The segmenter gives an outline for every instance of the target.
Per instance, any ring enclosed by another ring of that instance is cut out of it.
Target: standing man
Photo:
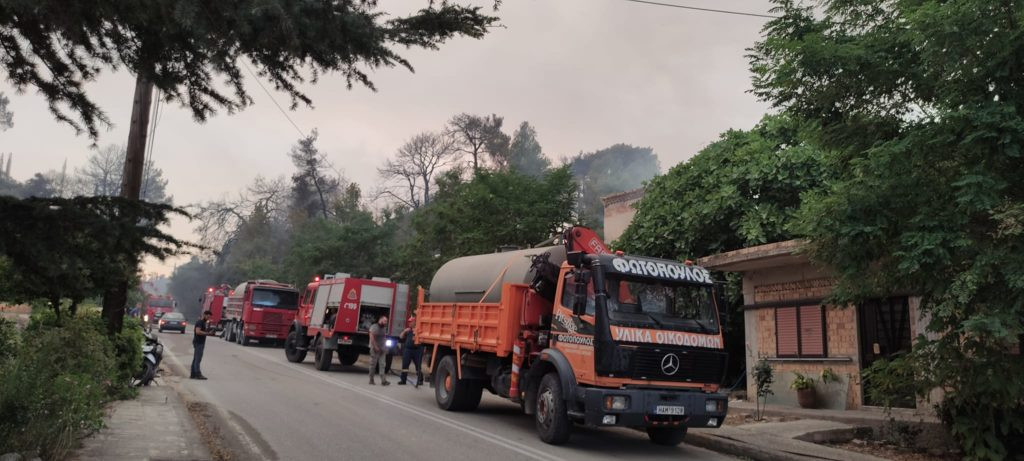
[[[201,319],[194,324],[194,335],[193,339],[194,355],[191,367],[191,374],[190,379],[206,380],[207,378],[203,376],[200,370],[200,365],[204,352],[206,336],[212,333],[208,329],[208,322],[211,315],[211,310],[204,311]]]
[[[371,354],[369,374],[369,384],[375,385],[374,376],[377,372],[379,366],[379,371],[381,378],[381,385],[386,386],[390,384],[386,378],[386,328],[388,320],[388,316],[381,316],[375,324],[369,329]]]
[[[410,363],[415,365],[417,376],[414,385],[417,389],[423,382],[422,363],[422,346],[415,343],[415,335],[414,331],[416,318],[413,316],[408,319],[407,326],[401,333],[400,338],[403,342],[402,367],[402,371],[398,385],[407,385],[407,377]]]

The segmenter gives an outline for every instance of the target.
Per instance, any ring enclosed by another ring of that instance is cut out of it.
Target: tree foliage
[[[589,153],[580,153],[567,160],[580,188],[580,196],[578,210],[581,222],[598,230],[603,229],[604,208],[601,198],[613,194],[636,189],[659,174],[660,168],[657,156],[650,147],[637,147],[626,144],[616,144],[607,148]]]
[[[427,285],[438,267],[446,261],[461,256],[493,252],[502,245],[531,246],[547,239],[573,221],[572,212],[575,198],[576,186],[567,167],[547,171],[541,178],[534,178],[517,172],[483,171],[467,181],[455,172],[450,172],[439,179],[437,194],[432,204],[414,215],[412,224],[416,236],[401,250],[401,274],[404,279],[416,284]]]
[[[462,113],[453,117],[448,123],[448,133],[455,138],[457,150],[471,157],[473,172],[479,170],[488,158],[499,168],[504,167],[500,164],[507,156],[510,140],[509,136],[502,131],[503,118],[494,114],[487,116],[482,116]]]
[[[389,16],[378,10],[377,0],[245,0],[222,2],[191,0],[161,0],[146,2],[99,0],[73,2],[44,0],[28,2],[6,2],[0,5],[0,36],[2,65],[11,83],[20,91],[35,88],[46,98],[53,116],[96,139],[99,125],[109,123],[105,114],[86,93],[85,85],[106,70],[123,68],[152,82],[167,101],[181,102],[201,122],[221,108],[231,113],[253,102],[245,88],[242,68],[251,64],[257,74],[291,97],[292,107],[312,102],[298,87],[309,79],[315,82],[321,74],[337,72],[351,85],[358,84],[374,88],[367,71],[382,67],[402,66],[411,70],[413,65],[394,50],[395,46],[433,49],[454,36],[482,37],[498,19],[481,13],[481,8],[448,2],[427,2],[421,10],[405,16]]]
[[[13,113],[9,108],[10,99],[0,91],[0,131],[5,131],[14,127],[13,118]]]
[[[306,217],[320,216],[327,219],[329,211],[329,205],[335,195],[339,193],[342,185],[340,177],[334,171],[325,154],[318,149],[315,144],[318,134],[315,129],[310,135],[300,139],[297,145],[293,147],[289,155],[297,171],[292,176],[292,198],[296,209],[305,211]]]
[[[789,117],[767,116],[751,130],[730,130],[689,160],[670,169],[665,175],[654,178],[647,187],[645,195],[637,204],[637,214],[618,242],[618,246],[629,252],[678,260],[695,258],[755,245],[791,239],[795,236],[788,227],[794,220],[804,192],[821,188],[832,175],[826,154],[802,140],[798,125]]]
[[[509,170],[515,171],[525,175],[537,178],[542,177],[551,165],[549,160],[545,157],[538,139],[536,129],[524,120],[513,134],[511,140],[506,158],[503,162]]]
[[[72,309],[84,299],[97,296],[126,279],[134,277],[139,259],[145,255],[161,259],[178,254],[188,245],[161,231],[158,227],[167,223],[169,214],[181,212],[166,205],[151,204],[114,197],[47,198],[18,199],[11,197],[0,197],[0,213],[4,218],[0,223],[0,253],[6,260],[6,278],[0,298],[17,302],[47,300],[59,318],[63,299],[70,299]],[[120,323],[108,316],[108,326],[112,334],[120,331]]]
[[[880,293],[911,292],[922,296],[921,312],[929,317],[928,336],[921,335],[907,359],[913,361],[920,393],[939,387],[945,391],[941,412],[970,459],[1004,459],[1024,452],[1024,360],[1007,352],[1024,334],[1024,152],[1024,73],[1020,72],[1024,57],[1024,5],[1010,1],[824,1],[820,9],[803,8],[788,0],[778,0],[776,12],[783,16],[766,24],[764,39],[752,50],[755,93],[792,115],[815,124],[818,142],[836,152],[842,175],[834,184],[810,197],[800,216],[798,231],[812,239],[812,257],[835,268],[838,275],[837,300],[855,300]]]

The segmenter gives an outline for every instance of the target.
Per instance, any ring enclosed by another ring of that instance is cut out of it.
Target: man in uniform
[[[390,384],[387,380],[386,375],[386,357],[387,353],[386,346],[386,328],[388,320],[388,316],[381,316],[375,324],[369,329],[371,354],[369,374],[369,384],[375,385],[374,375],[379,371],[381,379],[381,385],[386,386]]]
[[[401,333],[400,338],[403,342],[402,351],[402,371],[398,385],[406,385],[407,379],[410,363],[416,366],[417,377],[414,384],[417,388],[423,383],[422,362],[422,346],[415,343],[415,335],[414,331],[416,318],[412,315],[407,322],[407,326]]]

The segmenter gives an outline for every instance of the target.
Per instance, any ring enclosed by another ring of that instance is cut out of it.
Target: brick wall
[[[796,393],[788,388],[795,371],[819,379],[822,370],[830,368],[841,377],[842,382],[828,385],[844,388],[832,393],[837,399],[845,398],[845,406],[840,402],[832,403],[849,409],[860,408],[861,396],[856,310],[852,307],[826,306],[826,337],[829,358],[849,358],[849,361],[788,361],[784,359],[771,361],[778,381],[775,387],[775,399],[780,403],[789,403]],[[830,277],[758,285],[754,287],[755,300],[759,303],[780,302],[788,300],[819,299],[827,297],[835,282]],[[755,310],[758,350],[761,356],[773,358],[777,357],[774,307]],[[823,395],[823,385],[819,382],[816,386]]]
[[[759,303],[816,298],[823,298],[829,295],[834,284],[833,278],[815,278],[817,279],[801,280],[788,282],[765,284],[756,286],[754,291],[755,297],[754,302]]]

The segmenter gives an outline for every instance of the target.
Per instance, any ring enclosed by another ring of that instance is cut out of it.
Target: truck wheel
[[[687,427],[669,428],[659,428],[649,427],[646,430],[652,443],[659,445],[670,446],[676,446],[683,442],[687,432]]]
[[[285,354],[288,362],[299,363],[303,362],[307,354],[307,350],[298,350],[299,338],[299,334],[297,330],[291,330],[289,333],[285,342]]]
[[[358,361],[359,356],[359,352],[355,350],[349,350],[339,350],[339,360],[342,365],[346,366],[350,366],[354,364]]]
[[[326,371],[330,369],[333,354],[333,350],[323,348],[323,337],[318,337],[316,341],[315,354],[315,368],[321,371]]]
[[[535,415],[536,419],[536,427],[541,440],[547,443],[556,445],[565,443],[570,438],[572,426],[567,413],[566,403],[564,399],[559,376],[556,372],[550,372],[542,378],[538,391]]]
[[[483,391],[482,383],[471,380],[457,378],[457,370],[454,355],[447,355],[442,358],[434,375],[435,383],[435,396],[439,407],[447,411],[470,411],[476,409],[479,404]]]

